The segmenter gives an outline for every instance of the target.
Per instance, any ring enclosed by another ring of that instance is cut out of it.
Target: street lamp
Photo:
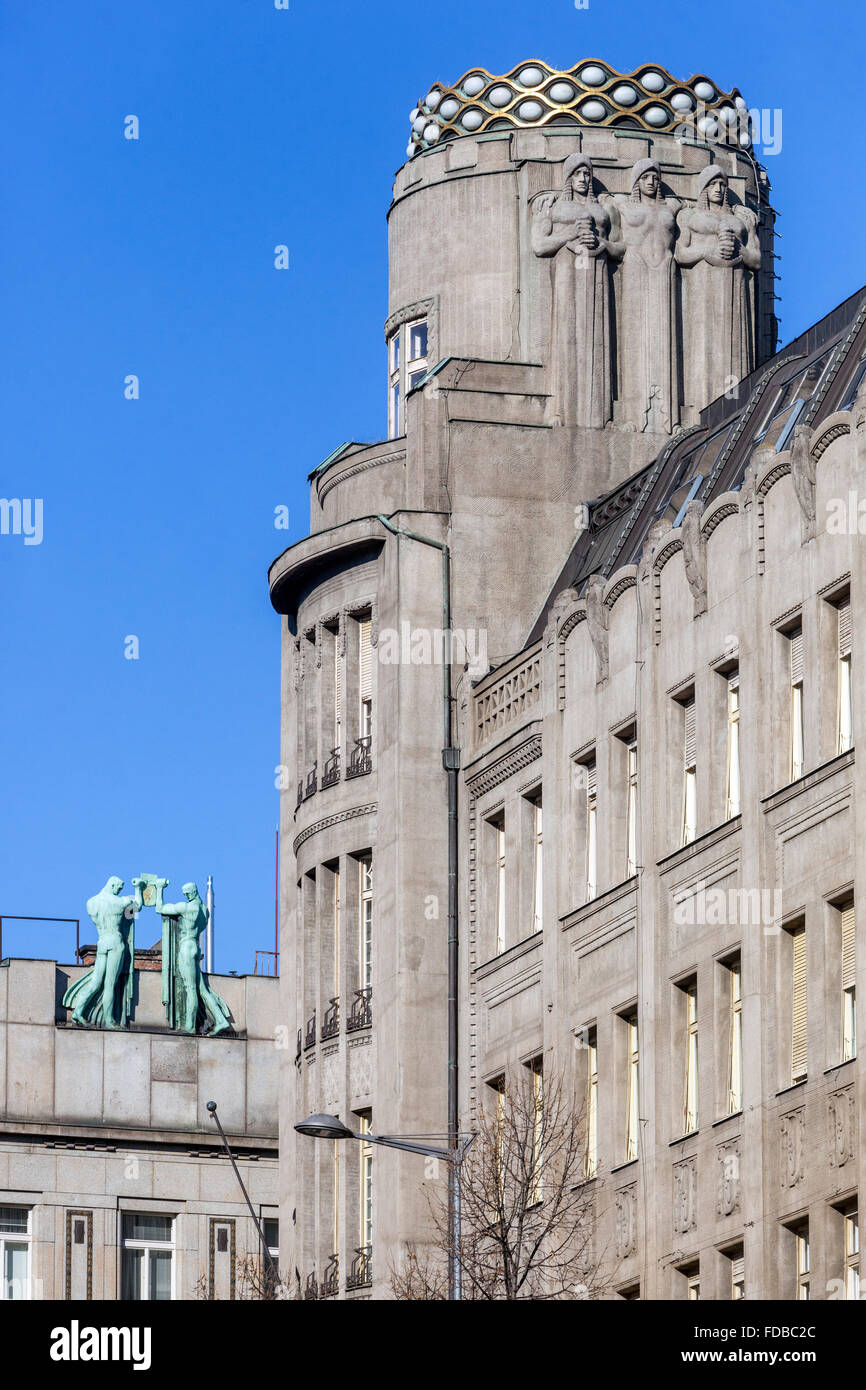
[[[457,1193],[457,1170],[475,1137],[474,1134],[463,1136],[457,1135],[457,1146],[454,1148],[420,1142],[411,1138],[397,1135],[374,1135],[368,1132],[360,1134],[347,1127],[337,1116],[320,1113],[311,1115],[294,1126],[296,1132],[306,1137],[333,1140],[352,1139],[389,1148],[437,1158],[449,1164],[452,1192]],[[453,1232],[454,1236],[449,1261],[449,1300],[461,1300],[460,1271],[458,1254],[460,1230],[459,1199],[454,1202]]]
[[[279,1272],[270,1252],[263,1227],[255,1212],[247,1190],[242,1178],[217,1112],[217,1102],[207,1101],[206,1108],[215,1122],[239,1185],[242,1191],[254,1225],[260,1239],[266,1278],[274,1295],[279,1292]]]

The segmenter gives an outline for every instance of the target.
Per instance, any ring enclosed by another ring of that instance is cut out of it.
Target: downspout
[[[447,544],[405,528],[395,526],[386,516],[379,514],[378,519],[389,532],[438,549],[442,555],[442,594],[443,628],[449,648],[443,654],[443,735],[442,758],[447,780],[448,848],[448,1038],[447,1109],[448,1147],[455,1151],[458,1147],[458,857],[458,773],[460,765],[460,751],[453,744],[452,692],[450,663],[451,615],[450,551]],[[459,1195],[455,1165],[449,1164],[449,1298],[460,1300],[460,1269],[457,1251],[459,1236]]]

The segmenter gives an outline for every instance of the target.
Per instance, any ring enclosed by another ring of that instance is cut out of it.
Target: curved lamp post
[[[475,1136],[457,1136],[458,1141],[456,1149],[421,1142],[398,1135],[374,1135],[370,1133],[359,1134],[349,1128],[336,1116],[317,1113],[294,1125],[295,1131],[306,1137],[336,1141],[352,1139],[384,1147],[440,1159],[449,1164],[453,1175],[453,1191],[457,1189],[456,1172]],[[455,1202],[454,1227],[454,1245],[449,1257],[449,1300],[461,1300],[459,1261],[457,1255],[460,1233],[459,1202]]]
[[[265,1268],[272,1282],[272,1287],[275,1297],[280,1285],[279,1272],[268,1247],[263,1227],[256,1214],[219,1118],[217,1111],[217,1102],[207,1101],[206,1108],[215,1122],[250,1213],[251,1218],[260,1240]]]

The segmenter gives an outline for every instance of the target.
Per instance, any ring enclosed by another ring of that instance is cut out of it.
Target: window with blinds
[[[637,784],[638,774],[636,741],[632,740],[627,746],[627,777],[628,775],[626,818],[627,877],[631,877],[637,873]]]
[[[739,672],[729,677],[728,684],[728,732],[727,765],[726,819],[730,819],[740,814],[740,764],[739,741],[740,717],[740,691]]]
[[[593,1029],[589,1032],[587,1046],[587,1113],[586,1136],[585,1171],[586,1179],[592,1179],[597,1175],[598,1167],[598,1064],[597,1031]]]
[[[797,628],[788,633],[790,646],[791,715],[790,770],[791,780],[795,781],[803,776],[805,769],[804,746],[803,680],[804,674],[804,657],[802,628]]]
[[[838,704],[837,729],[837,752],[842,753],[853,747],[853,718],[852,655],[852,620],[850,596],[846,597],[837,603],[838,619]]]
[[[796,1083],[806,1078],[807,1072],[807,986],[806,963],[806,930],[802,925],[791,930],[792,990],[792,1082]]]
[[[360,736],[367,739],[372,733],[373,691],[373,664],[372,625],[371,618],[367,617],[358,620],[359,650],[358,668],[359,674],[360,725]]]
[[[742,1110],[742,1065],[743,1051],[741,962],[739,957],[728,964],[730,997],[729,1006],[728,1098],[727,1103],[727,1113],[731,1115]]]
[[[536,933],[541,932],[543,925],[543,819],[542,800],[540,794],[533,803],[534,825],[534,903],[532,932]]]
[[[585,764],[586,788],[586,894],[587,900],[593,900],[597,894],[598,883],[597,872],[597,793],[596,762],[593,760]]]
[[[684,787],[681,843],[685,845],[693,841],[696,835],[696,750],[695,701],[693,695],[683,703],[684,719]]]
[[[848,1061],[856,1056],[856,980],[855,910],[853,901],[840,908],[841,932],[841,978],[842,1000],[842,1061]]]
[[[731,1262],[731,1298],[736,1301],[745,1299],[744,1255],[741,1248],[738,1252],[732,1252],[729,1257]]]
[[[685,995],[686,1008],[683,1125],[683,1134],[690,1134],[698,1129],[698,1028],[697,1005],[697,982],[692,980],[682,988]]]
[[[636,1013],[625,1019],[627,1031],[627,1107],[625,1161],[630,1161],[638,1158],[639,1144],[639,1050],[638,1017]]]

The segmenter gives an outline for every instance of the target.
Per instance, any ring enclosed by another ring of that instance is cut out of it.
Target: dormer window
[[[389,387],[388,427],[389,437],[394,439],[405,432],[405,397],[424,379],[428,369],[428,327],[426,318],[404,324],[390,337],[388,344]]]

